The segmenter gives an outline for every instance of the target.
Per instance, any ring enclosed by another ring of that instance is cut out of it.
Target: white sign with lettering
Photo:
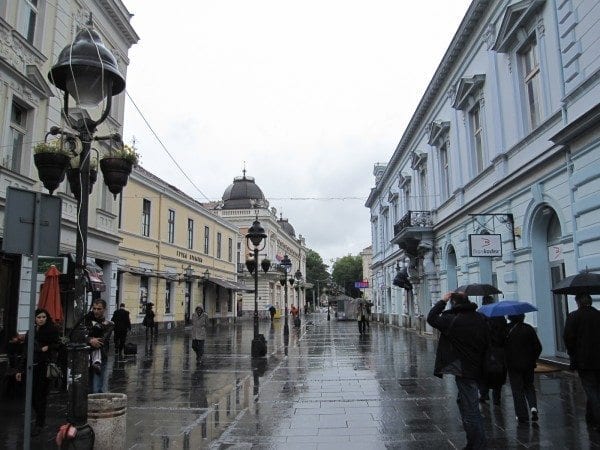
[[[469,234],[469,242],[470,256],[475,257],[491,257],[502,256],[502,249],[501,234]]]
[[[549,262],[563,261],[563,249],[562,244],[557,244],[559,245],[552,245],[548,247],[548,254]]]

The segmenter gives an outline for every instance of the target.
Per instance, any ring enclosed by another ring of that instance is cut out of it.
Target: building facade
[[[566,357],[562,334],[566,314],[574,307],[572,298],[552,294],[551,288],[559,279],[585,269],[600,270],[600,178],[596,165],[600,156],[600,75],[600,52],[595,44],[600,38],[600,4],[593,0],[473,0],[388,163],[374,165],[375,184],[366,203],[371,213],[373,260],[372,286],[377,310],[383,320],[429,332],[424,318],[432,304],[446,291],[468,283],[491,283],[503,291],[504,298],[532,301],[539,309],[526,319],[536,326],[547,357]]]
[[[237,300],[236,293],[245,287],[237,283],[237,248],[240,240],[238,228],[233,224],[213,214],[198,202],[175,187],[162,180],[141,167],[136,167],[133,172],[128,183],[126,193],[122,196],[119,229],[122,242],[119,248],[119,257],[115,305],[123,302],[131,313],[134,324],[141,324],[148,302],[154,305],[155,319],[161,329],[171,329],[189,322],[196,306],[202,305],[213,322],[233,321],[236,316]]]
[[[220,202],[213,206],[216,215],[233,223],[238,227],[241,238],[236,250],[237,271],[240,282],[246,286],[252,286],[252,291],[240,291],[238,299],[238,316],[252,316],[254,311],[254,278],[247,268],[245,262],[254,258],[253,248],[249,247],[245,237],[254,220],[259,220],[267,235],[264,249],[259,253],[258,292],[258,310],[261,317],[268,317],[268,305],[274,305],[278,314],[284,314],[286,284],[283,280],[280,262],[286,254],[293,264],[287,278],[288,308],[296,304],[302,311],[306,306],[306,301],[304,280],[306,272],[306,250],[304,238],[300,235],[296,238],[294,229],[287,219],[277,217],[277,210],[269,207],[269,203],[254,178],[246,175],[244,170],[243,177],[235,177],[233,183],[227,187]],[[260,262],[265,259],[270,260],[271,266],[266,273],[260,268]],[[299,272],[303,277],[297,280],[294,276]],[[290,277],[295,280],[292,285],[289,281]]]
[[[65,0],[55,2],[22,0],[16,1],[0,0],[0,223],[3,222],[7,188],[12,186],[29,190],[46,192],[40,183],[33,161],[33,145],[43,141],[51,126],[68,127],[61,114],[63,95],[48,81],[47,74],[57,59],[60,51],[70,43],[79,29],[84,27],[91,13],[95,29],[103,39],[103,43],[115,56],[121,75],[126,76],[129,50],[139,39],[130,23],[131,15],[120,0],[105,0],[94,2],[80,2]],[[88,250],[91,266],[97,267],[90,285],[91,295],[109,300],[117,286],[113,281],[117,271],[117,259],[119,239],[117,227],[118,204],[108,190],[100,176],[90,197]],[[0,352],[8,337],[28,328],[29,301],[31,262],[28,257],[14,254],[2,254],[0,260],[0,282],[3,288],[0,294]],[[75,252],[76,228],[76,201],[65,181],[54,194],[62,198],[62,212],[60,252],[68,261]],[[125,93],[114,97],[110,115],[97,132],[102,135],[122,131]],[[94,144],[100,155],[106,152],[110,143]],[[73,114],[85,115],[86,111],[73,108]],[[41,283],[44,274],[37,274]],[[99,279],[104,271],[104,282]],[[94,117],[96,110],[88,113]]]

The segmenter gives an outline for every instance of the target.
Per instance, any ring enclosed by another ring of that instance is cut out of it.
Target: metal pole
[[[31,430],[32,397],[33,377],[34,342],[35,336],[35,318],[36,302],[37,280],[39,241],[40,215],[42,197],[40,192],[36,192],[33,222],[32,259],[30,286],[29,326],[28,331],[26,371],[26,389],[25,408],[24,431],[24,450],[30,450]]]
[[[258,259],[258,249],[256,246],[254,249],[254,258],[256,265],[254,271],[254,318],[253,316],[254,322],[254,339],[258,338],[259,325],[258,322],[258,272],[259,268]]]
[[[288,285],[287,287],[288,282],[287,277],[287,269],[285,273],[284,295],[285,304],[284,319],[284,335],[289,335],[288,314]]]

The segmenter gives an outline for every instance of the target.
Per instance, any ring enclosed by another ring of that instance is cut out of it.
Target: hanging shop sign
[[[493,257],[502,256],[502,249],[501,234],[469,234],[469,249],[471,257]]]

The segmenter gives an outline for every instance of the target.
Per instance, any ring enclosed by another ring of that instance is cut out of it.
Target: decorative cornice
[[[492,49],[500,53],[507,53],[512,47],[512,45],[516,39],[520,29],[527,25],[537,13],[539,9],[543,6],[546,0],[523,0],[508,7],[505,12],[500,26],[499,31]]]
[[[429,132],[428,144],[434,146],[440,146],[440,141],[445,137],[448,132],[450,128],[450,121],[434,120],[436,121],[431,122]]]
[[[464,110],[467,106],[469,99],[476,97],[481,90],[485,82],[486,77],[485,74],[477,74],[469,78],[461,78],[457,86],[456,93],[452,107],[458,110]]]

